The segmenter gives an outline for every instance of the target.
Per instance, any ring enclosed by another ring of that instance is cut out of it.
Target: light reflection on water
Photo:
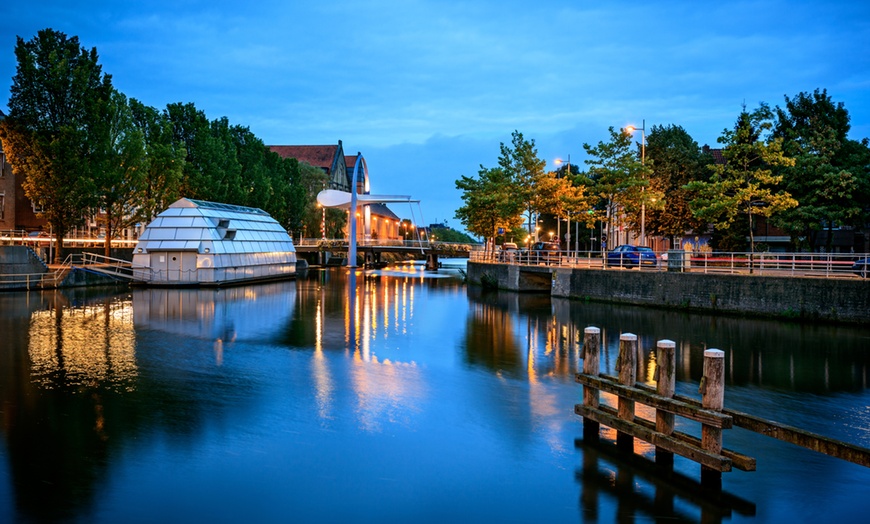
[[[574,446],[582,426],[572,410],[582,391],[572,378],[581,368],[583,329],[591,324],[603,328],[602,371],[613,374],[620,332],[638,333],[643,355],[638,371],[639,380],[652,383],[655,341],[666,337],[677,342],[678,392],[695,397],[705,347],[723,348],[727,359],[727,406],[870,447],[870,396],[867,391],[868,330],[842,327],[810,327],[746,319],[722,318],[467,289],[452,271],[426,272],[417,264],[371,272],[315,271],[297,281],[226,289],[139,289],[120,293],[83,290],[59,293],[0,295],[0,333],[10,335],[0,350],[0,395],[5,443],[0,470],[0,521],[283,521],[396,520],[612,521],[630,509],[640,519],[700,520],[705,507],[643,472],[643,466],[611,457],[607,451]],[[726,472],[723,485],[739,499],[711,518],[771,522],[823,518],[822,501],[845,517],[854,516],[870,492],[867,470],[738,430],[725,436],[726,446],[759,458],[759,472]],[[647,497],[678,500],[673,508],[640,504]],[[697,466],[681,461],[677,471],[697,478]],[[653,448],[637,444],[637,452],[650,457]],[[638,405],[638,414],[653,419],[653,412]]]

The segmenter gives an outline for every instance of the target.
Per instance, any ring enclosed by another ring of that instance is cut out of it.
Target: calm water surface
[[[699,466],[677,457],[675,480],[648,474],[643,465],[581,442],[582,423],[572,410],[582,394],[572,375],[579,370],[583,328],[593,325],[603,329],[602,370],[613,374],[620,332],[638,333],[645,355],[639,379],[652,384],[652,349],[659,338],[677,341],[678,392],[696,397],[705,347],[726,351],[728,406],[870,448],[870,330],[706,316],[467,289],[454,269],[431,273],[411,265],[350,276],[343,270],[313,270],[296,281],[218,290],[133,289],[0,294],[0,522],[612,522],[617,521],[862,522],[870,510],[870,470],[739,429],[725,431],[725,446],[757,458],[758,472],[724,472],[722,496],[698,495]],[[687,423],[677,429],[697,435],[701,430]],[[637,445],[642,456],[651,457],[652,449]]]

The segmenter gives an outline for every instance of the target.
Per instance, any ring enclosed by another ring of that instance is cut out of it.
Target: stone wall
[[[470,283],[479,285],[486,274],[494,276],[499,288],[516,291],[544,291],[538,282],[533,289],[524,283],[529,274],[525,268],[539,275],[543,269],[552,273],[549,292],[554,297],[623,303],[709,312],[837,322],[870,324],[870,279],[830,279],[648,271],[556,268],[514,266],[468,262],[468,278]]]
[[[47,272],[47,268],[43,261],[39,258],[33,250],[26,246],[0,246],[0,275],[23,274],[39,274]]]

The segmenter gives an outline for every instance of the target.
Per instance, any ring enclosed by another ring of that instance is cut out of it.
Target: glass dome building
[[[171,205],[146,226],[134,250],[132,267],[135,282],[154,285],[198,285],[215,286],[261,280],[293,278],[296,270],[296,251],[291,238],[282,226],[268,214],[260,209],[182,198]]]

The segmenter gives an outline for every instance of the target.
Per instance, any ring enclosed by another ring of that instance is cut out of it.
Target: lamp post
[[[568,238],[566,242],[566,249],[570,251],[570,213],[568,213],[567,223],[566,227],[567,233]],[[567,157],[567,165],[566,167],[569,176],[571,172],[570,153]],[[564,163],[562,160],[558,158],[554,160],[555,165],[560,165]],[[556,220],[558,221],[560,227],[560,221]],[[560,236],[561,234],[560,230],[559,232]],[[561,237],[560,240],[560,245],[561,243]]]
[[[645,232],[645,199],[642,197],[641,206],[641,231],[640,235],[641,245],[646,245]],[[640,129],[642,132],[642,166],[645,166],[645,118],[642,122],[642,126]],[[625,131],[632,133],[638,129],[634,126],[627,126]],[[641,191],[645,191],[645,187],[643,187]]]

